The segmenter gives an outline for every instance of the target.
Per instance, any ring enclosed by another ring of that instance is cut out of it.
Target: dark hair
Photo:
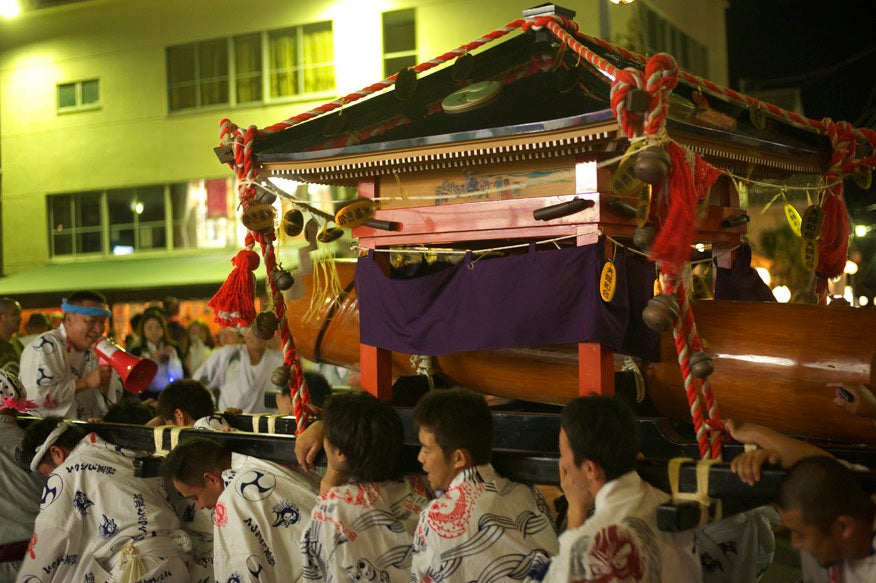
[[[835,459],[824,456],[814,456],[801,459],[791,467],[779,485],[776,504],[783,511],[799,509],[804,523],[815,527],[823,532],[827,532],[838,516],[848,515],[869,525],[873,523],[876,506],[856,476],[854,472]]]
[[[396,411],[387,403],[380,401],[369,393],[360,391],[333,394],[326,402],[323,412],[323,419],[326,439],[344,454],[351,480],[355,482],[379,482],[399,479],[401,475],[399,456],[403,439],[403,425]]]
[[[193,379],[182,379],[169,384],[162,390],[158,397],[157,414],[166,420],[172,419],[176,409],[180,409],[196,420],[210,415],[216,412],[212,394],[206,386],[201,381]]]
[[[311,402],[316,406],[322,408],[326,400],[332,393],[332,388],[325,376],[317,372],[305,372],[304,377],[310,396]]]
[[[610,397],[600,396],[589,396],[575,399],[565,406],[561,414],[561,426],[569,441],[576,466],[580,466],[585,460],[591,460],[604,470],[606,481],[611,481],[635,469],[639,446],[638,424],[630,408],[620,401]]]
[[[182,440],[168,455],[162,463],[162,473],[167,479],[174,480],[191,487],[198,487],[204,484],[203,475],[210,472],[219,473],[231,467],[231,452],[218,442],[204,437],[193,437]]]
[[[136,332],[140,340],[140,344],[145,348],[147,341],[144,334],[145,324],[151,320],[155,320],[161,325],[163,332],[163,341],[166,346],[176,346],[176,342],[171,337],[168,329],[167,320],[164,314],[159,311],[145,311],[138,323]]]
[[[49,316],[40,312],[32,312],[25,324],[25,328],[29,330],[33,328],[44,328],[47,330],[51,328],[51,322]]]
[[[205,345],[210,348],[215,348],[216,346],[215,340],[212,332],[205,320],[201,319],[194,319],[188,324],[187,331],[190,332],[192,327],[196,325],[200,327],[206,331],[206,339],[204,342]]]
[[[48,416],[29,425],[25,431],[20,450],[20,459],[23,466],[29,470],[32,461],[37,450],[46,440],[51,432],[65,419],[59,416]],[[72,426],[59,436],[53,445],[67,448],[73,450],[86,434],[81,427]],[[51,463],[51,456],[47,451],[40,463]]]
[[[71,294],[66,298],[66,302],[71,305],[79,305],[86,301],[89,301],[106,305],[108,303],[106,297],[101,293],[93,291],[78,291]]]
[[[441,448],[446,459],[457,449],[466,449],[471,456],[473,464],[480,465],[490,463],[494,438],[492,416],[482,394],[465,389],[455,388],[430,391],[419,400],[413,412],[414,420],[419,427],[434,433],[436,442]]]
[[[109,423],[118,423],[138,425],[144,425],[150,421],[155,415],[154,411],[137,398],[132,396],[123,396],[120,400],[109,407],[107,412],[103,417],[103,421]]]

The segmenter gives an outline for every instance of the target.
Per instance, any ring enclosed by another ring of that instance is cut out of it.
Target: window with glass
[[[384,76],[388,77],[407,67],[412,67],[417,64],[415,8],[384,12],[382,16],[383,50],[383,62]]]
[[[686,34],[652,9],[644,5],[641,7],[646,41],[645,52],[651,54],[666,52],[674,56],[681,68],[690,73],[704,77],[708,77],[708,50],[705,46]]]
[[[335,89],[334,53],[332,23],[328,21],[263,32],[259,32],[174,46],[167,48],[168,102],[170,111],[188,110],[220,105],[233,105],[268,102],[299,97],[316,98],[329,96]]]
[[[57,108],[60,113],[88,110],[92,110],[100,107],[100,95],[99,80],[95,79],[86,80],[59,84],[57,86]]]
[[[49,223],[50,257],[127,255],[141,252],[156,252],[180,249],[203,249],[232,247],[240,244],[237,238],[233,183],[228,177],[164,185],[154,185],[97,191],[51,195],[47,197],[47,212]]]

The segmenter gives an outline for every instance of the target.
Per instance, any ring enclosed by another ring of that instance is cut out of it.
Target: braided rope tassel
[[[711,448],[711,459],[718,460],[722,459],[723,432],[723,423],[721,419],[717,401],[711,388],[710,378],[706,377],[705,379],[696,379],[693,384],[699,384],[699,392],[702,396],[708,413],[708,418],[706,422],[707,428],[712,430],[710,434]],[[683,326],[687,333],[685,337],[687,346],[698,351],[702,350],[702,343],[698,333],[688,295],[682,283],[676,297],[680,307],[679,321],[683,322]]]
[[[697,379],[691,374],[689,361],[690,349],[684,329],[684,317],[677,317],[673,326],[673,335],[678,355],[678,362],[681,370],[685,392],[688,400],[691,417],[693,421],[701,459],[709,459],[711,450],[700,400]],[[670,290],[667,282],[667,293],[674,294],[680,305],[684,300],[682,296],[686,295],[683,284],[679,285],[676,290]]]

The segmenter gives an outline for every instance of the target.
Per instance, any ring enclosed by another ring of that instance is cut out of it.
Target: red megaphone
[[[142,359],[131,355],[109,340],[103,339],[95,346],[95,350],[99,357],[99,364],[111,366],[120,376],[126,391],[133,394],[139,394],[146,390],[157,372],[158,364],[149,359]]]

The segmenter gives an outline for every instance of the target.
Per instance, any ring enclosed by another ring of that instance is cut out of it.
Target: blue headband
[[[73,313],[97,317],[111,317],[111,311],[107,309],[93,306],[87,306],[73,305],[69,304],[65,301],[63,301],[61,308],[64,313]]]

